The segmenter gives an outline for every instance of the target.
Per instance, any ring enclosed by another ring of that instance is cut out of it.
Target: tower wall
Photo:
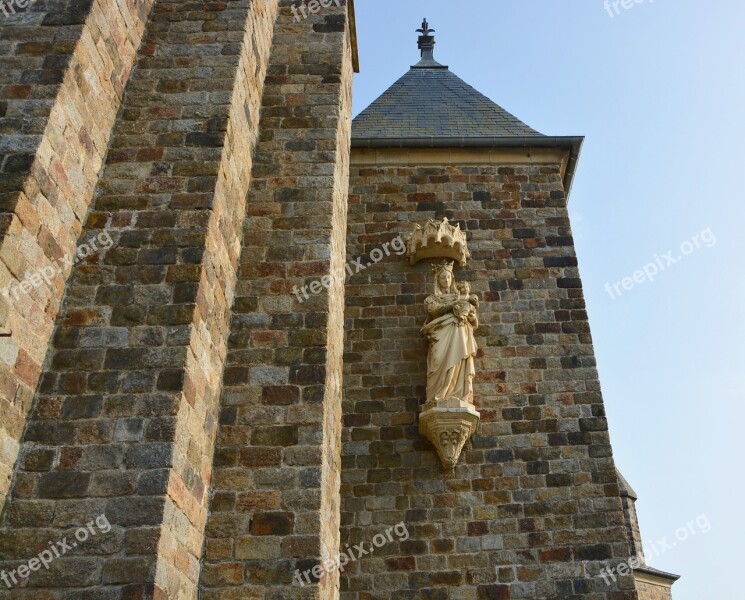
[[[636,599],[633,576],[620,577],[608,587],[598,575],[602,568],[628,559],[629,547],[562,180],[560,154],[538,150],[529,154],[504,152],[353,150],[347,258],[372,265],[351,277],[347,284],[342,493],[342,547],[386,541],[347,566],[341,579],[344,599],[395,598],[579,598]],[[427,342],[419,330],[425,321],[424,300],[432,292],[433,276],[426,262],[412,267],[403,257],[390,256],[375,264],[371,252],[431,218],[455,220],[467,233],[472,258],[466,269],[456,269],[456,280],[469,282],[481,299],[474,400],[482,421],[454,470],[445,473],[433,446],[418,433],[418,411],[425,394]],[[385,533],[398,523],[406,526],[409,536]]]

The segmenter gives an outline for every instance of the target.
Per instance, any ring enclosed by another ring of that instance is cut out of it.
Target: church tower
[[[632,569],[617,571],[631,556],[624,509],[612,453],[567,205],[583,138],[551,137],[539,133],[472,88],[435,57],[435,37],[426,20],[419,31],[420,60],[353,121],[347,260],[359,258],[366,268],[354,274],[347,284],[342,489],[342,546],[362,544],[371,551],[349,564],[342,575],[342,598],[351,600],[409,598],[548,599],[585,598],[624,599],[670,597],[637,595]],[[421,434],[427,383],[433,369],[421,329],[427,318],[425,303],[435,284],[428,260],[416,263],[394,257],[376,263],[373,254],[384,242],[426,236],[427,222],[433,232],[428,244],[435,245],[444,227],[457,226],[464,233],[470,258],[454,270],[456,280],[467,282],[479,300],[473,395],[480,422],[453,468],[444,467],[435,446]],[[408,534],[378,548],[372,543],[398,523]]]
[[[0,2],[0,234],[0,600],[300,600],[504,599],[667,600],[675,577],[629,561],[641,546],[631,488],[618,476],[613,458],[566,205],[583,138],[542,136],[464,82],[435,57],[435,36],[426,19],[419,31],[420,61],[352,123],[352,80],[358,64],[353,0],[114,0],[39,2]]]

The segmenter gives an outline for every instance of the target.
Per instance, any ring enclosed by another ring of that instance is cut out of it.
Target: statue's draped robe
[[[453,397],[470,402],[473,402],[473,378],[475,374],[474,358],[476,354],[477,348],[472,325],[466,321],[460,321],[451,311],[442,316],[431,319],[422,329],[422,333],[426,334],[430,341],[428,360],[427,393],[427,401],[432,402]],[[452,294],[444,294],[440,296],[427,297],[426,304],[430,316],[444,305],[455,300],[456,296]]]

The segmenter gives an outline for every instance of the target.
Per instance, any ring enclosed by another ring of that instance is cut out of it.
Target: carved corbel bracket
[[[480,419],[480,414],[471,403],[457,398],[450,398],[434,402],[427,402],[423,407],[420,415],[419,426],[420,433],[424,436],[434,445],[443,464],[447,469],[454,468],[468,439],[476,432]]]

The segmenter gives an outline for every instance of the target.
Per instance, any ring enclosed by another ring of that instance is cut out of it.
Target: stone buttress
[[[308,335],[298,332],[278,272],[301,281],[343,260],[350,129],[353,39],[344,3],[295,26],[288,2],[235,0],[205,3],[99,0],[19,13],[3,25],[0,49],[7,57],[2,77],[0,194],[5,217],[1,251],[3,285],[22,283],[82,245],[97,249],[47,281],[4,297],[2,388],[6,490],[15,464],[0,544],[0,567],[20,578],[12,592],[0,587],[0,597],[73,599],[197,598],[201,576],[204,596],[235,598],[234,581],[216,576],[222,557],[206,539],[220,538],[218,517],[207,524],[211,485],[229,489],[229,476],[211,473],[219,420],[229,430],[231,412],[238,411],[236,425],[261,422],[248,395],[258,390],[258,405],[285,406],[287,414],[274,416],[279,434],[262,427],[247,433],[257,453],[282,450],[283,477],[293,473],[304,490],[300,500],[287,489],[275,512],[298,515],[290,526],[303,550],[282,547],[289,558],[337,551],[339,510],[338,502],[342,288],[307,306]],[[16,574],[19,566],[56,540],[74,539],[74,532],[103,516],[110,525],[27,579]],[[276,520],[273,510],[255,516],[245,502],[234,509],[246,520],[242,537],[263,536]],[[223,389],[223,375],[233,383],[245,334],[254,353],[246,390]],[[255,306],[268,316],[251,338],[250,302],[261,294],[274,294]],[[295,242],[305,246],[300,255],[278,245],[302,221]],[[298,391],[296,407],[279,400],[283,384]],[[220,470],[231,432],[221,431],[216,467]],[[247,570],[244,585],[272,585]],[[223,510],[223,495],[214,493],[213,511]],[[325,208],[309,212],[311,197]],[[265,284],[252,277],[266,267]],[[287,164],[283,173],[274,171],[275,160]]]

